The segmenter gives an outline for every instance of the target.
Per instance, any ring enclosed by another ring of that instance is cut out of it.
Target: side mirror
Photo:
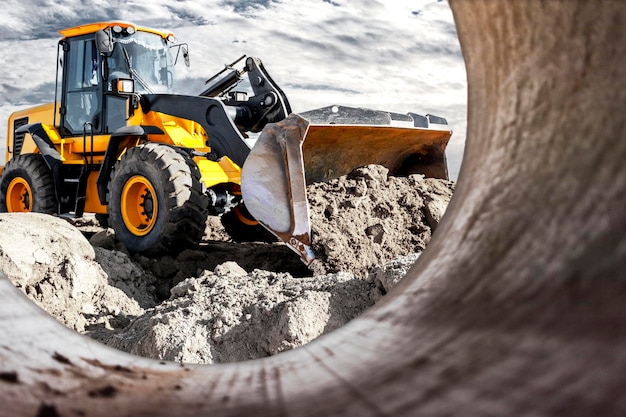
[[[182,43],[184,44],[178,44],[172,45],[171,44],[170,49],[176,47],[177,49],[176,55],[174,59],[174,65],[176,65],[178,61],[179,56],[182,52],[183,59],[186,66],[189,67],[190,65],[188,46],[186,43]]]
[[[188,49],[186,45],[183,45],[182,47],[182,51],[184,62],[187,67],[190,67],[190,62],[189,53]]]
[[[107,31],[103,30],[98,30],[95,34],[96,48],[101,54],[108,55],[112,53],[114,45],[111,35]]]

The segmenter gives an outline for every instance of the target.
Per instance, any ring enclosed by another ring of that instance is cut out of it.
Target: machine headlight
[[[133,94],[134,92],[134,80],[130,79],[119,79],[116,81],[117,89],[116,87],[117,93],[124,94]]]
[[[119,25],[115,25],[111,27],[112,31],[117,35],[131,35],[135,33],[136,29],[132,26],[123,27]]]

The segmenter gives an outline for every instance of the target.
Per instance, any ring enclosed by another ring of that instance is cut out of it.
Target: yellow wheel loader
[[[64,29],[58,45],[57,84],[54,102],[13,113],[8,122],[6,162],[0,181],[0,212],[37,212],[76,217],[93,212],[102,224],[114,228],[117,238],[132,252],[159,254],[199,244],[208,215],[221,215],[226,230],[235,240],[282,239],[309,265],[315,257],[310,248],[310,227],[305,185],[345,175],[356,167],[374,163],[388,167],[393,175],[417,173],[447,179],[445,149],[451,133],[444,118],[333,106],[293,115],[287,97],[271,78],[258,58],[243,56],[207,81],[206,89],[196,96],[175,94],[175,64],[180,60],[189,65],[188,45],[177,43],[172,34],[121,22],[102,22]]]

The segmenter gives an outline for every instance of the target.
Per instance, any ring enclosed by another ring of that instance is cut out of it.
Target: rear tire
[[[58,210],[58,205],[55,193],[53,177],[51,171],[46,164],[42,155],[38,154],[26,154],[16,156],[7,163],[0,181],[0,212],[36,212],[50,214],[56,214]]]
[[[129,251],[155,255],[167,253],[177,253],[186,248],[197,245],[201,241],[206,225],[208,200],[203,193],[203,185],[200,181],[200,172],[191,158],[181,150],[162,144],[148,143],[127,150],[113,168],[109,185],[109,226],[114,229],[117,239],[123,243]]]
[[[235,242],[273,242],[278,241],[276,237],[261,225],[251,216],[243,203],[241,203],[228,212],[222,215],[220,219],[225,230]]]

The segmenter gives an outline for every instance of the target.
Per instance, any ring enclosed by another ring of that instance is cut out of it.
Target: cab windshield
[[[112,53],[107,59],[109,81],[119,78],[133,78],[135,82],[135,91],[139,93],[171,93],[175,83],[175,72],[172,58],[166,40],[157,34],[146,32],[138,31],[133,34],[114,37],[115,45]]]

